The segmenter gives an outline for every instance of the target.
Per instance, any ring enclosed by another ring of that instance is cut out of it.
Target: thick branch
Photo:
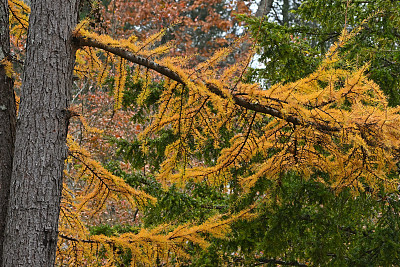
[[[307,266],[306,264],[300,263],[296,261],[287,262],[287,261],[278,260],[274,259],[269,259],[261,258],[257,260],[260,261],[252,266],[256,266],[270,263],[272,264],[276,264],[290,266]]]
[[[297,261],[285,261],[277,259],[261,258],[256,258],[254,263],[249,266],[258,266],[266,264],[280,265],[289,266],[308,266],[307,264],[301,263]],[[235,263],[239,263],[245,262],[244,258],[240,257],[235,257],[234,260]]]
[[[92,243],[101,243],[98,241],[88,240],[78,239],[71,237],[61,234],[59,234],[59,238],[60,237],[67,240],[74,242]]]
[[[185,83],[176,72],[149,59],[137,55],[123,48],[105,44],[93,39],[81,36],[74,36],[74,41],[77,46],[82,47],[86,46],[91,47],[99,48],[106,51],[121,57],[131,62],[151,69],[177,82],[185,85]],[[252,103],[236,95],[231,95],[234,102],[239,106],[259,113],[271,115],[271,116],[285,120],[295,125],[311,125],[322,131],[329,132],[335,132],[340,130],[340,128],[324,124],[313,122],[305,122],[295,116],[282,114],[282,112],[274,108],[256,103]],[[229,98],[218,87],[208,82],[206,85],[209,91],[223,98]]]

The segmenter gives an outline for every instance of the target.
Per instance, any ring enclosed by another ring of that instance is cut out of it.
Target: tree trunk
[[[289,26],[289,15],[290,7],[289,0],[283,0],[282,10],[282,14],[283,20],[282,19],[283,25],[285,25]]]
[[[0,157],[0,267],[2,264],[2,257],[7,208],[8,203],[11,177],[13,156],[14,151],[15,131],[16,109],[13,88],[13,82],[11,78],[6,76],[4,65],[0,64],[0,146],[1,150]],[[0,0],[0,61],[6,59],[10,54],[9,30],[8,23],[8,4],[7,0]]]
[[[267,15],[268,15],[272,8],[273,2],[273,0],[261,0],[255,15],[257,17],[261,17]]]
[[[66,139],[69,116],[68,107],[72,82],[75,51],[71,41],[71,32],[77,23],[79,0],[32,0],[27,43],[27,48],[21,95],[21,102],[17,122],[17,127],[10,196],[5,236],[3,258],[3,266],[22,266],[45,267],[54,265],[56,251],[58,231],[58,223],[64,162],[67,155]]]

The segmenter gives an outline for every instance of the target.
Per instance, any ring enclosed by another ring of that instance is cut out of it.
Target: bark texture
[[[3,250],[4,234],[9,194],[12,169],[12,165],[14,149],[16,111],[14,94],[13,89],[13,80],[5,74],[4,66],[0,64],[0,267],[2,264],[2,254]],[[0,0],[0,60],[4,59],[9,55],[10,49],[9,35],[8,18],[8,5],[7,0]]]
[[[3,266],[22,266],[45,267],[54,265],[57,244],[58,228],[64,161],[67,155],[66,138],[69,118],[67,110],[69,103],[75,55],[75,49],[71,42],[71,33],[77,22],[79,0],[32,0],[31,5],[25,65],[21,93],[21,102],[17,122],[17,127],[10,196],[5,236],[3,259]]]
[[[275,1],[271,0],[261,0],[255,15],[257,17],[261,17],[267,15],[268,15],[272,8],[273,2]]]
[[[285,25],[290,26],[288,25],[289,23],[289,17],[290,5],[289,0],[283,0],[282,11],[282,15],[283,19],[282,21],[283,25]]]

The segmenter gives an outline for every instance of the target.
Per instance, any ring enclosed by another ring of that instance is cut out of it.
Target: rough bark
[[[257,17],[261,17],[269,14],[269,11],[270,13],[274,1],[272,0],[261,0],[255,15]]]
[[[69,117],[67,112],[72,84],[75,50],[71,41],[71,33],[77,22],[79,0],[32,0],[31,7],[25,65],[21,94],[21,102],[17,122],[17,127],[10,196],[4,244],[3,266],[22,266],[45,267],[54,265],[57,244],[58,226],[64,162],[67,155],[66,139]]]
[[[4,237],[4,233],[9,195],[14,147],[16,110],[12,79],[6,75],[4,66],[0,64],[0,149],[1,147],[0,154],[0,267],[2,264],[2,257]],[[0,60],[6,59],[10,52],[9,32],[8,21],[8,5],[7,0],[0,0]]]
[[[290,7],[289,0],[283,0],[282,10],[282,14],[283,20],[282,19],[283,25],[288,25],[289,23],[289,15]]]

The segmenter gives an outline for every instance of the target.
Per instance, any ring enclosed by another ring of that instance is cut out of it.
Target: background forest
[[[80,21],[73,34],[81,49],[77,51],[67,144],[70,152],[65,165],[56,266],[392,266],[400,263],[399,130],[400,35],[400,2],[387,0],[364,1],[322,0],[311,1],[293,0],[233,1],[219,0],[146,0],[140,1],[103,0],[81,2]],[[15,91],[20,95],[21,75],[30,7],[17,0],[9,0]]]

